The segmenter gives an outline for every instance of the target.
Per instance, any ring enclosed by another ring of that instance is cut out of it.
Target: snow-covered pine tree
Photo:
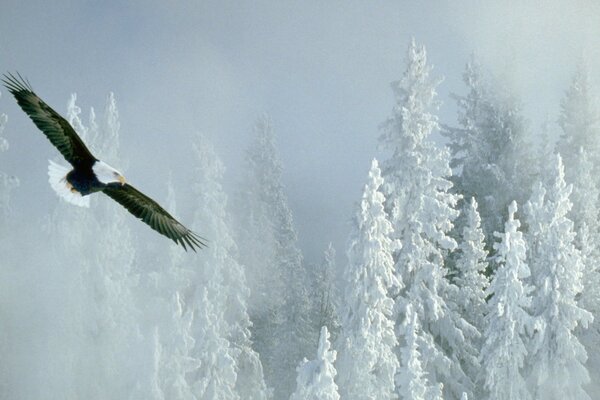
[[[400,351],[400,367],[397,376],[398,393],[401,400],[442,400],[442,384],[440,383],[434,386],[429,386],[426,375],[423,370],[419,348],[419,340],[422,340],[418,334],[420,328],[417,314],[413,311],[412,306],[408,304],[405,311],[405,320],[402,326],[401,336],[404,338],[405,342]]]
[[[484,386],[489,400],[527,400],[531,398],[522,371],[527,353],[525,338],[527,330],[533,328],[533,320],[528,311],[531,303],[530,295],[532,288],[523,281],[531,275],[526,262],[526,244],[522,234],[519,230],[520,222],[514,217],[518,206],[513,200],[508,209],[508,219],[505,225],[504,233],[495,233],[501,241],[494,244],[497,267],[486,293],[490,296],[484,334],[485,340],[481,353],[481,361],[485,375]]]
[[[557,144],[557,149],[563,158],[565,166],[565,174],[567,182],[574,182],[576,175],[580,172],[577,165],[579,154],[581,148],[586,150],[594,167],[593,173],[595,177],[600,167],[600,110],[596,99],[592,96],[587,67],[581,63],[576,69],[570,86],[567,90],[561,104],[561,111],[558,121],[562,133]],[[594,179],[597,183],[599,179]]]
[[[481,226],[481,220],[478,211],[478,205],[476,200],[473,196],[464,206],[463,211],[465,222],[457,251],[458,255],[456,260],[454,281],[460,290],[460,295],[457,301],[460,307],[461,313],[468,322],[482,332],[484,325],[483,320],[486,313],[486,298],[485,291],[489,284],[489,278],[485,275],[488,265],[488,254],[485,249],[484,235]]]
[[[312,286],[311,298],[314,299],[312,303],[311,318],[311,322],[312,326],[317,327],[327,326],[332,342],[336,341],[340,326],[338,315],[338,308],[340,303],[338,295],[338,286],[335,281],[336,271],[336,252],[331,242],[324,252],[321,263],[313,267],[311,277],[312,281],[311,288]],[[316,344],[320,337],[316,337]]]
[[[253,326],[252,330],[255,346],[263,363],[267,384],[274,388],[274,398],[287,398],[295,387],[295,366],[316,347],[313,339],[316,333],[311,328],[309,317],[310,307],[307,290],[309,275],[305,268],[301,254],[297,246],[297,236],[282,182],[282,167],[275,146],[275,140],[271,121],[263,116],[255,125],[255,138],[248,150],[246,159],[247,167],[242,192],[238,197],[237,213],[240,227],[238,243],[247,268],[251,293],[249,312]]]
[[[250,329],[251,324],[246,306],[249,295],[243,267],[236,259],[236,245],[230,232],[230,223],[227,211],[227,196],[222,187],[224,167],[211,145],[202,136],[198,136],[193,145],[196,162],[193,187],[194,197],[198,205],[195,211],[193,224],[208,238],[216,238],[207,249],[203,250],[205,256],[199,261],[200,265],[191,266],[197,273],[192,282],[192,288],[196,292],[188,306],[195,310],[205,308],[204,295],[214,308],[213,313],[222,320],[212,335],[219,335],[227,348],[226,352],[233,362],[234,380],[220,382],[225,385],[234,385],[231,390],[244,399],[260,400],[269,397],[264,381],[262,367],[258,355],[252,348]],[[198,336],[198,333],[207,334],[202,320],[194,318],[191,329],[196,343],[191,356],[198,358],[207,355],[205,345]],[[196,382],[191,385],[197,389],[201,386]],[[220,380],[218,376],[214,374],[213,379]],[[199,371],[195,373],[197,381]],[[230,398],[218,396],[214,398]]]
[[[598,253],[598,249],[597,234],[591,234],[585,222],[579,227],[576,240],[581,252],[582,262],[584,269],[582,276],[583,290],[578,299],[578,304],[584,309],[590,312],[593,316],[593,320],[586,329],[581,325],[576,329],[576,333],[580,341],[584,346],[588,356],[588,360],[586,365],[590,378],[589,388],[588,393],[596,393],[600,392],[600,352],[597,350],[600,349],[600,291],[596,289],[600,287],[600,267]]]
[[[393,226],[395,234],[403,246],[395,257],[395,270],[404,282],[405,289],[402,293],[418,315],[422,327],[420,331],[424,366],[432,385],[443,383],[445,397],[450,400],[459,399],[463,392],[472,393],[473,383],[465,373],[459,360],[475,359],[477,351],[470,345],[479,334],[458,312],[458,306],[452,302],[458,289],[447,280],[444,260],[448,253],[456,248],[456,242],[448,234],[458,213],[456,207],[459,196],[450,192],[453,184],[448,180],[452,173],[449,164],[449,155],[447,149],[439,149],[429,137],[438,127],[437,117],[431,113],[436,107],[436,87],[438,82],[430,77],[431,68],[427,63],[425,47],[415,45],[414,39],[408,48],[406,66],[402,79],[392,85],[396,99],[391,117],[385,122],[380,140],[382,147],[392,153],[391,157],[382,164],[384,183],[383,192],[386,197],[385,207]],[[397,301],[400,324],[403,318],[405,304]]]
[[[199,359],[191,356],[197,340],[192,337],[192,322],[195,315],[189,310],[185,311],[185,306],[179,292],[175,292],[166,308],[169,313],[164,325],[156,326],[153,337],[154,345],[154,369],[151,384],[155,386],[156,398],[164,399],[196,400],[192,388],[186,379],[187,374],[192,374],[203,366]]]
[[[223,305],[213,293],[219,290],[219,283],[214,281],[207,282],[207,286],[198,285],[195,289],[193,308],[194,318],[192,325],[195,344],[192,350],[193,357],[197,360],[200,367],[188,376],[188,380],[195,398],[204,400],[219,399],[227,399],[236,400],[241,399],[240,395],[236,390],[237,373],[236,369],[235,352],[230,343],[224,336],[226,330]]]
[[[336,357],[336,351],[330,349],[331,345],[329,339],[329,334],[326,326],[322,326],[318,346],[316,359],[309,361],[305,359],[298,368],[297,385],[295,392],[291,395],[290,400],[339,400],[338,388],[334,380],[336,373],[334,364]]]
[[[476,328],[481,334],[485,330],[484,317],[487,311],[485,291],[489,285],[489,280],[486,274],[488,266],[488,254],[485,248],[485,238],[481,226],[481,220],[477,209],[478,204],[473,196],[470,201],[465,203],[463,207],[463,215],[464,223],[455,261],[455,273],[454,282],[459,289],[455,302],[459,307],[459,311],[466,321]],[[463,361],[465,369],[472,381],[476,383],[476,387],[482,387],[478,384],[483,376],[479,362],[471,359]],[[471,337],[476,340],[472,345],[479,353],[482,343],[482,337]]]
[[[342,326],[338,344],[339,356],[337,365],[340,394],[343,399],[396,399],[394,379],[399,364],[395,351],[397,340],[394,332],[393,311],[393,301],[390,296],[390,292],[397,292],[402,284],[395,275],[392,254],[399,244],[390,238],[393,230],[384,210],[384,196],[379,190],[383,182],[377,161],[373,160],[353,229],[349,244],[348,255],[348,266],[344,271],[345,290],[343,303]]]
[[[561,111],[558,122],[562,132],[556,147],[563,158],[566,182],[573,184],[573,192],[570,198],[573,205],[568,217],[573,220],[576,237],[576,247],[581,250],[584,268],[582,278],[583,290],[580,296],[580,304],[594,315],[594,320],[587,329],[578,328],[578,336],[586,348],[589,358],[587,364],[591,379],[591,386],[597,385],[597,390],[600,391],[600,367],[600,297],[597,293],[600,282],[600,212],[599,208],[600,192],[600,179],[598,179],[600,168],[600,107],[597,100],[592,94],[588,68],[582,63],[577,66],[570,85],[561,103]]]
[[[564,400],[591,399],[582,387],[590,381],[586,367],[587,353],[574,333],[576,328],[581,325],[585,328],[592,319],[591,314],[579,306],[576,299],[580,294],[583,288],[581,280],[583,267],[580,251],[574,246],[575,234],[572,221],[566,217],[571,208],[569,196],[573,187],[565,182],[562,160],[559,154],[554,160],[546,183],[536,185],[532,197],[525,206],[526,218],[529,229],[527,237],[529,245],[528,258],[534,290],[532,301],[533,316],[542,322],[535,332],[531,343],[528,363],[529,379],[535,399]]]
[[[469,90],[465,96],[454,95],[459,109],[458,121],[459,127],[443,126],[442,135],[448,137],[451,156],[451,165],[456,174],[453,179],[456,193],[462,194],[467,201],[474,196],[479,200],[480,213],[487,244],[490,250],[494,239],[494,232],[501,230],[509,202],[514,199],[522,203],[528,196],[528,191],[533,177],[522,171],[531,171],[529,159],[532,157],[525,150],[532,146],[525,146],[526,136],[525,124],[517,101],[513,98],[495,91],[484,81],[480,66],[473,56],[466,66],[463,79]]]
[[[183,295],[190,290],[191,280],[195,275],[193,268],[189,268],[189,259],[179,245],[165,241],[162,246],[154,246],[158,250],[154,257],[154,263],[146,263],[140,274],[140,292],[138,299],[144,318],[143,330],[147,338],[150,331],[153,351],[152,370],[147,371],[147,381],[141,384],[137,396],[153,399],[171,399],[194,400],[192,390],[185,377],[200,368],[200,361],[191,356],[195,343],[192,333],[193,312],[184,302]],[[167,185],[166,211],[178,219],[174,187],[170,178]],[[143,396],[142,387],[151,387],[154,391],[149,395]]]
[[[294,390],[294,368],[310,351],[314,351],[315,344],[311,340],[314,336],[310,322],[310,314],[311,304],[308,290],[309,274],[305,267],[302,255],[297,245],[297,234],[294,226],[292,214],[284,195],[274,208],[276,219],[276,259],[282,271],[287,290],[285,291],[282,306],[279,312],[281,323],[275,326],[275,353],[280,364],[278,370],[281,386],[281,395],[286,396]],[[274,397],[279,398],[277,387],[275,387]]]

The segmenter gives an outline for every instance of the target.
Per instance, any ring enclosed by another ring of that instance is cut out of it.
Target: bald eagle
[[[127,183],[121,173],[96,157],[91,153],[70,124],[36,95],[28,81],[18,75],[4,74],[3,84],[15,98],[18,104],[63,156],[72,167],[65,167],[50,161],[48,172],[50,185],[60,197],[73,204],[84,207],[89,207],[89,195],[96,192],[103,192],[126,208],[129,212],[150,226],[154,230],[181,245],[186,251],[188,247],[195,251],[205,246],[204,239],[181,224],[156,202]]]

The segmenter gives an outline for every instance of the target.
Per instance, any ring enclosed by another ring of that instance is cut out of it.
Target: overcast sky
[[[115,92],[121,120],[122,153],[127,159],[126,175],[133,184],[162,202],[165,197],[165,180],[173,170],[177,192],[183,192],[190,179],[190,138],[198,131],[210,136],[227,167],[227,189],[231,195],[239,178],[243,154],[257,117],[266,112],[273,120],[284,169],[284,181],[299,231],[300,243],[309,261],[317,260],[329,241],[333,241],[339,253],[343,253],[354,202],[358,201],[371,159],[377,154],[378,127],[390,113],[394,101],[388,84],[401,76],[405,51],[411,36],[426,46],[435,74],[446,78],[438,90],[443,104],[439,114],[442,122],[455,123],[455,110],[449,92],[465,93],[460,77],[470,53],[475,53],[487,72],[501,78],[521,98],[533,131],[545,117],[555,121],[559,102],[578,61],[585,58],[595,80],[600,70],[600,4],[592,1],[275,1],[42,1],[2,0],[0,7],[0,72],[18,71],[29,79],[38,94],[58,111],[65,112],[69,95],[75,91],[84,111],[93,106],[101,110],[108,92]],[[19,176],[22,184],[15,197],[24,216],[32,214],[31,221],[52,209],[56,199],[46,180],[47,159],[57,154],[2,88],[0,111],[10,116],[5,132],[12,151],[3,154],[0,169]]]

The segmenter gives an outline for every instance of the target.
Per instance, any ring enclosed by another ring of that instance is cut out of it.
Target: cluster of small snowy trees
[[[441,81],[435,78],[424,48],[411,41],[402,78],[391,85],[396,99],[390,117],[383,123],[380,144],[388,158],[373,161],[352,224],[345,261],[340,264],[332,244],[326,247],[321,264],[309,265],[302,256],[284,185],[272,121],[267,116],[257,120],[246,156],[243,180],[230,202],[223,186],[224,166],[207,138],[199,134],[190,138],[193,155],[193,183],[180,191],[169,181],[165,202],[170,213],[191,219],[196,230],[213,241],[195,258],[173,245],[149,246],[130,227],[131,218],[116,204],[99,196],[90,209],[78,209],[57,200],[40,233],[17,229],[10,212],[10,194],[19,181],[0,171],[0,222],[20,234],[46,244],[36,254],[11,254],[10,237],[0,231],[0,247],[7,256],[0,266],[5,281],[16,282],[16,289],[1,283],[0,326],[0,390],[7,398],[333,400],[591,399],[598,390],[600,363],[600,205],[600,119],[584,67],[577,71],[563,101],[558,124],[562,132],[554,147],[548,137],[537,147],[516,100],[491,85],[474,59],[468,62],[463,78],[468,94],[454,96],[458,110],[458,126],[440,125],[436,113],[440,104],[435,90]],[[119,118],[114,95],[110,94],[100,118],[91,110],[85,123],[74,95],[67,105],[67,118],[93,150],[114,164],[124,164],[119,152]],[[7,117],[0,114],[0,153],[9,148],[2,134]],[[16,308],[7,306],[23,289],[31,292]],[[435,143],[437,131],[449,139],[445,147]],[[27,381],[20,377],[34,364],[35,370]],[[177,207],[176,194],[187,200]],[[14,339],[24,335],[31,341]]]

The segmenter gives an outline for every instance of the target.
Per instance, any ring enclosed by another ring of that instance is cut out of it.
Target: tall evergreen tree
[[[475,327],[479,333],[483,333],[485,327],[484,318],[487,310],[485,289],[489,286],[489,281],[486,275],[488,264],[487,258],[488,254],[485,248],[485,238],[481,226],[481,220],[477,210],[478,204],[473,196],[470,201],[464,204],[463,213],[464,225],[458,248],[455,265],[456,274],[454,281],[459,290],[455,301],[459,308],[460,313],[468,323]],[[472,381],[476,383],[477,388],[482,386],[478,384],[484,375],[481,370],[480,365],[476,357],[461,360],[465,369]],[[478,354],[481,349],[482,341],[481,336],[469,338],[475,341],[471,344],[476,350]]]
[[[461,313],[469,323],[482,332],[484,327],[483,318],[486,313],[486,298],[485,291],[489,284],[489,280],[485,274],[488,267],[488,254],[485,249],[484,235],[481,226],[481,220],[477,209],[479,205],[473,196],[470,201],[463,207],[463,212],[466,223],[462,231],[461,240],[457,250],[458,254],[456,265],[456,274],[454,281],[460,290],[460,299],[456,301],[460,306]]]
[[[514,216],[517,210],[516,201],[510,204],[504,232],[495,234],[501,241],[493,245],[497,252],[496,261],[498,265],[486,294],[491,296],[488,305],[489,311],[486,317],[485,340],[481,353],[481,360],[485,373],[484,387],[488,393],[487,400],[527,400],[531,398],[522,374],[527,351],[525,340],[527,330],[533,328],[533,320],[528,311],[531,304],[531,287],[524,282],[531,274],[526,262],[526,244],[522,234],[519,230],[520,222]]]
[[[200,266],[193,266],[198,272],[192,283],[193,289],[196,293],[190,305],[195,309],[204,307],[202,296],[206,295],[208,300],[215,308],[214,313],[221,314],[222,321],[214,334],[218,334],[227,344],[227,353],[232,360],[235,372],[234,391],[245,399],[265,399],[268,395],[264,382],[262,368],[257,354],[252,348],[250,329],[251,325],[246,306],[249,295],[249,291],[246,285],[244,269],[236,259],[236,245],[230,231],[230,224],[227,212],[227,197],[222,187],[224,167],[212,147],[203,137],[198,136],[193,146],[196,163],[193,190],[197,206],[194,217],[194,224],[204,232],[207,237],[219,239],[206,249]],[[192,327],[194,339],[198,332],[204,332],[203,321],[194,319]],[[196,338],[196,349],[202,349],[205,345]],[[191,354],[197,354],[197,350],[193,350]]]
[[[248,276],[253,278],[249,283],[251,290],[250,311],[256,348],[263,362],[267,384],[274,388],[274,398],[286,398],[295,388],[294,368],[315,345],[311,340],[314,336],[309,317],[311,307],[308,299],[307,284],[309,278],[297,242],[297,236],[282,182],[282,167],[275,146],[274,134],[270,120],[264,116],[256,124],[254,141],[248,150],[246,159],[247,165],[243,191],[238,200],[238,210],[240,230],[239,240],[240,252],[248,256],[244,260],[248,268]]]
[[[388,220],[383,207],[384,195],[378,191],[383,183],[377,161],[373,160],[356,219],[348,251],[349,264],[345,271],[345,288],[342,319],[342,329],[338,346],[340,353],[338,364],[340,395],[345,399],[387,399],[396,398],[394,378],[398,367],[398,360],[395,351],[397,344],[392,316],[393,302],[389,293],[398,291],[402,284],[394,272],[392,253],[399,245],[390,238],[393,231],[391,224]]]
[[[572,206],[569,197],[572,187],[564,181],[564,171],[561,156],[556,156],[546,185],[538,184],[525,208],[529,228],[528,237],[529,248],[528,258],[535,290],[533,294],[532,308],[534,315],[542,324],[536,331],[531,344],[529,366],[532,386],[535,399],[590,399],[582,387],[589,382],[589,376],[585,365],[587,358],[585,349],[574,334],[575,329],[580,325],[586,326],[592,319],[591,314],[579,306],[576,300],[583,288],[581,280],[583,267],[580,251],[574,246],[575,234],[572,221],[566,217]]]
[[[565,96],[561,102],[561,111],[558,121],[562,133],[557,144],[557,148],[564,160],[566,178],[567,182],[573,182],[575,177],[579,172],[577,165],[580,148],[584,149],[592,156],[590,160],[594,166],[594,172],[597,173],[600,166],[600,123],[600,109],[595,98],[593,97],[587,68],[581,63],[574,73],[570,87],[566,91]]]
[[[405,344],[400,351],[400,368],[397,377],[398,392],[402,400],[442,400],[442,386],[441,382],[434,386],[429,386],[427,378],[422,366],[421,355],[419,348],[419,342],[421,339],[418,333],[420,328],[417,314],[412,309],[410,304],[406,306],[405,318],[401,335],[405,340]]]
[[[459,399],[463,392],[472,393],[473,384],[458,361],[476,356],[476,350],[470,345],[472,337],[477,337],[478,331],[460,316],[457,305],[452,302],[457,288],[447,280],[444,260],[448,253],[456,248],[456,242],[448,235],[458,214],[455,208],[459,197],[451,192],[452,184],[448,179],[451,175],[448,150],[437,148],[429,136],[438,128],[437,117],[431,113],[435,108],[436,87],[438,82],[430,77],[431,68],[427,63],[425,47],[417,46],[413,40],[409,46],[405,71],[401,80],[392,85],[397,100],[391,116],[383,126],[383,133],[380,140],[384,148],[392,152],[392,156],[381,165],[385,182],[383,189],[386,199],[385,207],[395,231],[395,236],[404,245],[395,257],[395,268],[405,285],[403,295],[414,308],[422,327],[420,331],[424,365],[433,386],[443,382],[445,398],[450,399]],[[397,301],[401,322],[405,304]]]
[[[561,111],[558,122],[562,131],[556,147],[563,158],[566,182],[573,185],[571,199],[573,206],[568,216],[573,221],[576,234],[575,244],[582,254],[583,266],[582,276],[583,290],[580,296],[580,304],[594,315],[594,320],[587,329],[578,328],[578,336],[586,348],[589,358],[587,364],[591,379],[591,385],[600,390],[600,366],[600,355],[598,351],[600,347],[600,298],[597,294],[600,281],[600,180],[598,176],[600,169],[600,107],[597,99],[592,94],[588,68],[581,63],[577,68],[561,103]]]
[[[297,386],[295,392],[291,395],[290,400],[339,400],[338,388],[334,380],[336,372],[334,364],[336,357],[336,351],[330,349],[329,333],[327,329],[324,325],[321,330],[317,352],[317,358],[311,361],[304,360],[298,368]]]
[[[340,302],[335,278],[336,274],[336,252],[332,244],[331,242],[324,252],[322,261],[319,265],[314,267],[312,273],[312,288],[311,297],[313,298],[311,314],[311,324],[318,329],[318,327],[327,326],[331,337],[334,343],[339,332],[340,324],[338,316],[338,309]],[[317,344],[320,337],[316,337]]]
[[[228,329],[224,325],[223,309],[220,309],[221,303],[213,304],[217,299],[212,292],[217,290],[218,282],[210,281],[207,286],[197,286],[193,306],[194,311],[193,332],[195,340],[195,345],[192,351],[193,356],[198,360],[200,368],[196,369],[189,377],[189,382],[195,397],[199,399],[229,399],[236,400],[241,398],[235,389],[237,378],[235,352],[230,343],[222,334]]]
[[[454,95],[459,109],[458,121],[459,127],[443,126],[442,134],[448,138],[452,161],[451,165],[456,174],[453,179],[456,192],[462,194],[467,201],[472,197],[476,197],[479,201],[482,224],[488,246],[492,245],[495,231],[501,230],[505,219],[507,206],[513,198],[522,203],[527,198],[533,177],[523,171],[531,171],[529,159],[533,156],[526,152],[530,146],[526,146],[526,127],[517,100],[494,89],[485,81],[480,66],[473,57],[467,64],[463,79],[469,90],[465,96]]]

